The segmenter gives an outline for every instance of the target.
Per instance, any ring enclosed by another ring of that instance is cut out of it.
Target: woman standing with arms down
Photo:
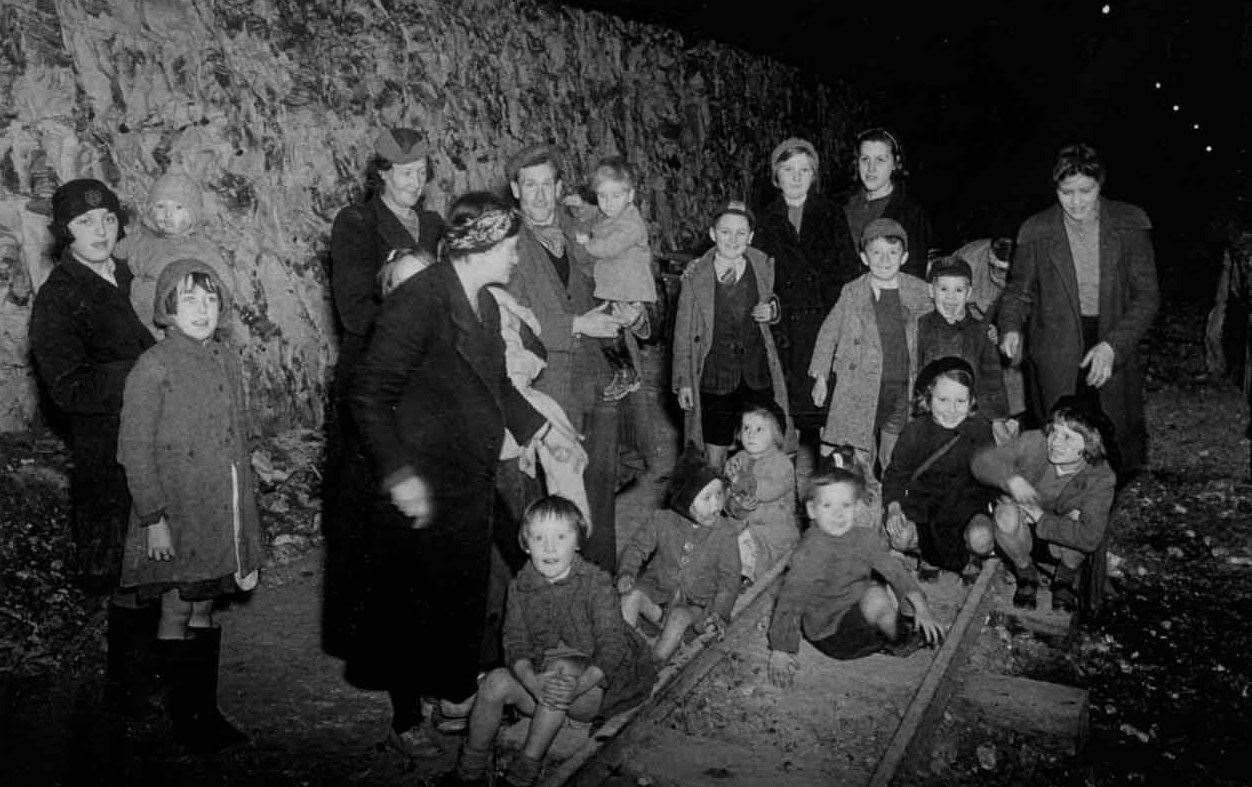
[[[844,265],[859,273],[859,250],[857,244],[865,227],[878,217],[891,219],[903,226],[909,240],[909,256],[901,271],[925,280],[931,233],[930,222],[923,209],[906,191],[904,180],[907,175],[903,148],[895,135],[883,128],[873,128],[858,134],[854,146],[858,184],[842,206],[849,231],[843,253]]]
[[[392,731],[405,751],[428,752],[431,740],[410,714],[419,697],[439,698],[443,716],[463,716],[476,690],[490,571],[495,480],[505,429],[524,447],[539,439],[558,457],[575,458],[581,471],[586,459],[576,436],[546,421],[508,379],[497,304],[486,287],[506,284],[516,266],[520,217],[494,195],[477,193],[460,197],[449,210],[445,249],[447,259],[416,274],[387,296],[367,352],[355,374],[351,392],[352,414],[361,431],[382,489],[370,521],[389,541],[392,557],[367,578],[375,587],[365,618],[376,623],[362,630],[359,653],[387,678],[396,714]]]
[[[1061,397],[1074,394],[1097,405],[1112,423],[1114,434],[1108,457],[1122,482],[1147,462],[1147,439],[1143,414],[1142,367],[1137,346],[1151,324],[1160,302],[1149,217],[1138,207],[1101,196],[1106,170],[1095,149],[1085,143],[1062,147],[1052,173],[1058,204],[1025,220],[1018,233],[1018,249],[1002,299],[999,322],[1003,353],[1016,362],[1024,356],[1029,365],[1037,413],[1047,413]]]

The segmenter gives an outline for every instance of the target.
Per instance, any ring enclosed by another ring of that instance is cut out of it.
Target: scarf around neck
[[[523,220],[525,224],[532,232],[541,245],[555,258],[564,257],[566,239],[562,228],[553,220],[550,224],[535,224],[523,214]]]

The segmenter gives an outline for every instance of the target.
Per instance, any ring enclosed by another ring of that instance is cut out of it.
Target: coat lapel
[[[1080,309],[1076,268],[1069,242],[1068,234],[1064,225],[1064,216],[1060,206],[1054,208],[1051,220],[1053,230],[1050,234],[1053,240],[1048,255],[1050,260],[1055,267],[1065,289],[1068,301],[1076,315],[1080,314]]]
[[[387,252],[402,248],[412,248],[416,246],[417,242],[390,209],[381,201],[381,197],[375,197],[370,203],[375,213],[376,220],[375,225],[380,241],[381,248]],[[387,257],[385,252],[382,257]]]
[[[482,319],[475,315],[451,264],[441,262],[440,267],[449,305],[450,319],[455,331],[454,344],[457,352],[498,402],[498,383],[490,354],[496,348],[490,337],[499,335],[498,302],[484,289],[478,292],[478,306]]]
[[[714,323],[715,295],[715,278],[712,251],[707,257],[707,264],[696,269],[690,283],[694,287],[695,301],[699,309],[703,328],[702,332],[711,339],[711,333]]]

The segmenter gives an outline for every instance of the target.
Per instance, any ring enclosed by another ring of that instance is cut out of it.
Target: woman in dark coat
[[[365,200],[342,209],[333,223],[330,240],[331,288],[335,310],[341,328],[338,359],[326,419],[326,456],[324,469],[322,529],[326,539],[323,620],[324,647],[330,654],[347,658],[352,645],[354,627],[363,599],[360,578],[387,547],[373,538],[375,532],[362,515],[376,485],[357,430],[353,426],[346,397],[354,369],[367,346],[381,302],[378,273],[390,253],[399,249],[416,249],[435,254],[444,225],[439,215],[421,208],[421,201],[430,171],[427,147],[419,132],[404,128],[381,131],[374,140],[374,154],[367,167]],[[372,682],[369,676],[356,676],[366,686]]]
[[[514,387],[507,376],[497,305],[485,286],[506,283],[516,265],[520,217],[495,196],[483,193],[463,196],[450,208],[445,251],[447,259],[413,276],[388,296],[351,387],[352,412],[382,483],[367,519],[389,546],[384,559],[355,579],[370,586],[348,674],[361,667],[381,677],[394,702],[393,736],[406,751],[424,751],[430,747],[426,732],[411,715],[417,696],[439,697],[445,714],[460,714],[476,691],[490,567],[495,480],[505,429],[522,445],[539,438],[561,456],[575,455],[586,465],[576,437],[547,422]]]
[[[926,279],[926,266],[931,235],[930,221],[921,206],[908,195],[903,181],[907,174],[903,149],[896,136],[883,128],[874,128],[861,133],[855,141],[856,163],[858,186],[844,203],[843,210],[848,229],[847,242],[842,250],[843,264],[859,271],[859,240],[864,229],[875,218],[888,218],[897,221],[905,229],[908,239],[908,257],[900,270],[922,279]]]
[[[29,334],[32,352],[43,389],[64,420],[73,462],[71,481],[71,527],[75,543],[77,572],[88,589],[107,593],[117,587],[130,504],[124,471],[116,459],[120,412],[126,377],[139,356],[155,342],[131,306],[129,295],[133,276],[126,263],[112,259],[113,248],[123,235],[126,218],[116,195],[102,182],[90,178],[66,182],[53,194],[51,228],[57,265],[37,293],[33,306]]]
[[[771,154],[772,179],[781,194],[761,211],[752,244],[775,260],[775,291],[781,305],[781,318],[773,329],[788,392],[789,407],[795,426],[811,438],[824,423],[823,409],[815,406],[809,393],[811,385],[807,372],[817,334],[826,315],[838,299],[842,286],[862,273],[859,258],[852,258],[852,265],[841,252],[851,244],[839,205],[812,190],[818,174],[819,158],[811,142],[793,137],[779,144]]]
[[[1095,150],[1086,143],[1062,147],[1052,174],[1058,204],[1025,220],[1018,233],[1018,249],[1001,302],[999,321],[1003,352],[1012,359],[1027,358],[1038,412],[1046,412],[1063,396],[1075,394],[1095,402],[1112,423],[1114,432],[1109,461],[1123,480],[1147,463],[1147,438],[1143,415],[1142,366],[1137,346],[1152,323],[1160,301],[1149,219],[1139,207],[1100,196],[1106,172]]]

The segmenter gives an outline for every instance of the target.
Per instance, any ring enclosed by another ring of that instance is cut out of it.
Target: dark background
[[[994,234],[1013,234],[1023,218],[1055,201],[1049,177],[1056,150],[1067,141],[1089,140],[1101,151],[1109,171],[1104,194],[1143,206],[1154,221],[1163,284],[1196,284],[1195,273],[1215,271],[1214,244],[1231,216],[1248,217],[1248,151],[1252,129],[1252,2],[1110,2],[1107,15],[1098,0],[1015,3],[873,4],[807,0],[772,0],[751,4],[654,0],[571,0],[567,4],[676,28],[689,43],[708,37],[790,63],[820,77],[845,81],[870,102],[869,124],[886,126],[901,136],[908,159],[910,191],[930,210],[939,246],[948,251],[966,240]],[[838,162],[848,187],[852,184],[851,162]]]

